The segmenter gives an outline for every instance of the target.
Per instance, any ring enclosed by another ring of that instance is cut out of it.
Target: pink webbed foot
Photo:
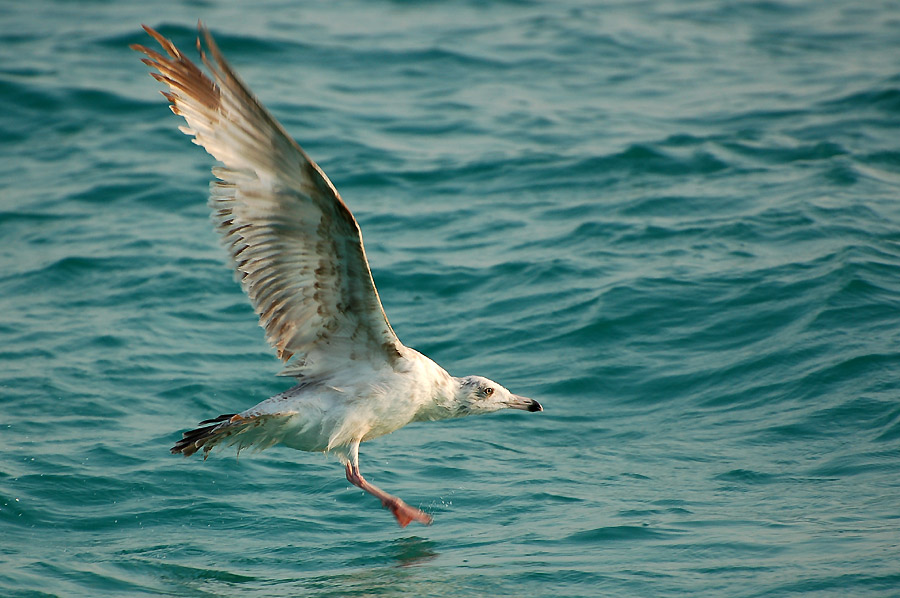
[[[410,506],[400,499],[392,496],[392,500],[386,501],[382,501],[383,506],[391,511],[400,526],[404,528],[413,521],[417,521],[425,525],[429,525],[433,522],[433,518],[419,509]]]
[[[366,481],[359,472],[358,468],[346,464],[346,477],[349,482],[380,499],[384,508],[390,510],[400,526],[404,528],[413,521],[417,521],[425,525],[429,525],[433,522],[433,518],[422,511],[410,506],[399,498],[389,494]]]

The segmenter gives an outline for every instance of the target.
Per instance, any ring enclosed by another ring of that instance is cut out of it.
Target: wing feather
[[[185,119],[186,125],[178,128],[225,166],[214,167],[209,201],[213,218],[242,285],[256,311],[267,338],[286,366],[282,374],[298,376],[321,375],[345,367],[348,360],[368,359],[374,366],[395,365],[402,348],[385,315],[365,255],[359,226],[331,182],[244,85],[225,60],[208,31],[200,23],[197,47],[209,77],[170,41],[148,26],[143,28],[160,44],[166,55],[139,44],[131,47],[147,56],[141,61],[157,71],[150,74],[169,88],[162,93],[170,101],[172,111]]]

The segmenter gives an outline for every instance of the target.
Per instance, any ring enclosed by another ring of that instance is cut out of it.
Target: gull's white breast
[[[364,366],[358,372],[348,369],[326,380],[305,382],[274,396],[239,414],[243,418],[259,418],[258,430],[247,430],[246,443],[265,447],[278,442],[294,449],[309,451],[329,451],[346,446],[357,440],[367,441],[392,432],[413,421],[419,413],[447,400],[453,381],[447,372],[428,358],[409,348],[398,368],[385,367],[375,370]],[[280,416],[270,418],[259,416]]]

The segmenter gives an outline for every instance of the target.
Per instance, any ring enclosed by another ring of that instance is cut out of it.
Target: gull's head
[[[463,378],[457,378],[458,388],[454,399],[457,415],[461,416],[487,413],[507,408],[524,410],[534,412],[543,410],[542,406],[535,400],[512,393],[501,385],[486,378],[478,376],[468,376]]]

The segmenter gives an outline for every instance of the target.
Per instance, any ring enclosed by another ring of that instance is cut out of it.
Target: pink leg
[[[414,520],[426,525],[431,524],[433,520],[430,516],[418,509],[411,507],[399,498],[391,495],[366,481],[360,473],[358,465],[347,463],[346,468],[346,477],[349,482],[381,500],[383,506],[392,512],[401,527],[405,527]]]

